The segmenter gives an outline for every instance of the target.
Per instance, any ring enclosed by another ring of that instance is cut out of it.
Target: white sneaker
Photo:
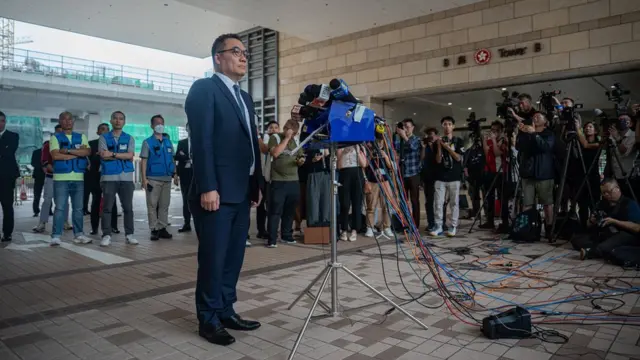
[[[61,242],[60,238],[52,238],[50,242],[50,246],[53,247],[55,247],[60,246]]]
[[[89,238],[84,235],[80,235],[76,237],[73,239],[74,244],[88,244],[92,242],[92,239]]]
[[[248,240],[246,240],[245,248],[246,247],[251,247],[252,245],[252,243]]]
[[[384,228],[383,234],[388,237],[393,238],[395,235],[391,229],[392,228],[386,228],[385,230]]]
[[[40,224],[36,226],[31,230],[36,233],[41,233],[45,231],[46,231],[46,224],[44,223],[40,223]]]
[[[352,232],[349,237],[349,241],[352,242],[356,241],[357,239],[357,234],[356,232]]]
[[[340,236],[340,240],[343,241],[347,241],[347,233],[344,231],[343,231]]]
[[[455,228],[457,227],[453,227],[447,231],[447,237],[452,237],[456,236],[457,229]]]
[[[140,243],[132,236],[134,235],[126,235],[126,243],[132,245],[137,245]]]
[[[442,227],[436,227],[428,234],[431,236],[441,236],[443,232]]]
[[[111,237],[110,235],[106,235],[102,237],[100,244],[101,247],[108,247],[110,245],[111,241]]]
[[[372,228],[370,227],[368,227],[365,234],[365,237],[371,238],[374,237],[374,233]]]

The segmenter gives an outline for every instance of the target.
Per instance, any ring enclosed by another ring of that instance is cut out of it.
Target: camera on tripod
[[[471,135],[475,138],[480,138],[481,126],[481,122],[486,122],[487,118],[482,118],[478,119],[476,118],[476,114],[475,112],[471,112],[466,120],[468,124],[467,123],[468,128],[471,132]]]
[[[496,102],[497,109],[496,110],[496,116],[500,118],[504,119],[504,123],[507,134],[511,134],[515,130],[517,123],[516,119],[512,117],[511,113],[509,111],[510,108],[517,112],[519,108],[519,101],[518,97],[520,94],[515,91],[510,94],[509,92],[505,90],[500,94],[503,98],[503,102]]]
[[[612,90],[604,92],[608,96],[608,100],[616,103],[620,103],[624,101],[623,96],[630,95],[631,92],[628,90],[624,90],[620,83],[614,83],[611,87]]]

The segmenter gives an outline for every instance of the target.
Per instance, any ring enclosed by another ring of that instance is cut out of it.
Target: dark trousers
[[[579,208],[578,213],[582,227],[586,229],[589,217],[590,217],[590,209],[597,205],[599,201],[601,196],[600,189],[600,181],[598,173],[589,176],[588,181],[583,187],[577,202],[578,202]],[[591,192],[591,196],[590,197],[589,188]],[[580,183],[576,186],[579,187]],[[576,192],[578,190],[576,187]]]
[[[14,210],[13,206],[14,202],[14,194],[16,182],[16,178],[12,177],[7,178],[0,178],[0,204],[2,208],[3,218],[3,235],[6,237],[11,236],[14,229]]]
[[[425,211],[427,216],[428,226],[429,229],[435,226],[434,212],[435,186],[435,179],[423,178],[423,188],[425,199]]]
[[[612,251],[617,248],[625,246],[632,246],[636,247],[640,245],[638,241],[637,235],[625,232],[620,232],[609,236],[605,236],[592,232],[593,233],[575,235],[572,239],[571,242],[575,250],[585,249],[589,249],[587,253],[587,258],[602,258],[606,259],[610,258]]]
[[[111,235],[113,229],[117,229],[117,218],[116,195],[120,198],[121,204],[123,211],[125,234],[130,236],[134,231],[134,223],[132,207],[133,195],[135,184],[131,181],[110,181],[101,183],[104,196],[103,204],[102,225],[102,231],[103,235]],[[109,226],[105,225],[108,223],[112,224]],[[93,216],[93,211],[91,215]]]
[[[98,179],[92,180],[85,184],[90,186],[90,193],[92,198],[91,205],[91,211],[90,218],[92,230],[93,232],[97,232],[100,224],[101,217],[100,210],[100,206],[102,199],[102,189]],[[116,201],[114,200],[111,212],[112,216],[111,215],[110,221],[112,229],[117,229],[117,210]]]
[[[83,213],[86,213],[89,209],[89,198],[91,194],[91,186],[90,182],[99,181],[99,177],[96,181],[94,178],[89,177],[88,173],[85,173],[84,184],[83,205]]]
[[[264,183],[265,184],[264,188],[267,192],[263,191],[263,196],[261,201],[258,205],[256,210],[256,214],[257,230],[259,235],[263,235],[267,234],[267,229],[266,227],[268,214],[267,210],[268,196],[270,185],[266,180]]]
[[[511,185],[507,183],[504,183],[504,173],[497,174],[488,172],[484,174],[483,183],[483,191],[485,198],[485,210],[487,223],[493,224],[495,220],[495,209],[496,191],[500,200],[501,216],[502,221],[505,225],[508,224],[509,214],[509,207],[510,193],[509,188]],[[494,187],[491,189],[491,184]]]
[[[300,187],[299,183],[296,179],[295,181],[271,181],[270,185],[268,207],[268,245],[276,244],[278,231],[278,226],[280,223],[280,232],[282,240],[293,240],[293,233],[292,228],[296,207],[299,201],[300,193]]]
[[[420,175],[415,175],[415,176],[404,178],[404,188],[411,203],[412,209],[412,215],[416,228],[419,228],[420,224],[421,211],[420,208],[419,197]]]
[[[233,305],[237,300],[236,287],[244,259],[246,241],[248,234],[250,207],[249,199],[237,204],[221,203],[218,211],[205,211],[200,205],[199,196],[190,200],[191,210],[199,242],[198,247],[198,266],[195,299],[198,320],[201,327],[207,325],[218,324],[220,320],[235,315]]]
[[[32,203],[33,213],[36,214],[36,215],[40,213],[40,203],[43,190],[44,186],[45,177],[43,176],[41,177],[35,177],[34,179],[33,198],[33,205]]]
[[[339,170],[339,176],[341,185],[338,190],[340,206],[340,226],[342,231],[349,231],[349,211],[351,208],[351,225],[350,229],[353,231],[360,231],[362,227],[362,214],[364,183],[362,168],[358,167],[352,167]]]
[[[184,225],[190,225],[191,221],[191,211],[190,213],[188,198],[190,185],[192,180],[192,171],[189,169],[185,169],[179,178],[180,184],[181,196],[182,194],[183,207],[182,205],[183,211]]]

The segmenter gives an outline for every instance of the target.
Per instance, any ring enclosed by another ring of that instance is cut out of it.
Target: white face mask
[[[154,127],[154,131],[159,134],[163,134],[164,132],[164,125],[159,124]]]

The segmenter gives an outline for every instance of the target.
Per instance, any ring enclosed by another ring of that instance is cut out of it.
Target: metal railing
[[[63,56],[28,50],[15,49],[13,61],[10,61],[8,65],[4,64],[0,70],[36,74],[88,82],[108,84],[182,94],[186,94],[193,83],[197,78],[190,76],[163,72],[146,69]]]

